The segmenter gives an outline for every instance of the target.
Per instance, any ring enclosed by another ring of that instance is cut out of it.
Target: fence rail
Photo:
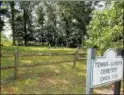
[[[20,53],[20,55],[17,49],[16,49],[14,54],[13,52],[13,56],[1,54],[1,58],[9,58],[14,57],[14,66],[10,66],[0,67],[1,70],[14,69],[14,79],[17,79],[18,73],[18,68],[31,67],[43,65],[47,65],[58,64],[62,63],[73,62],[73,66],[71,67],[75,68],[76,64],[76,61],[86,60],[87,59],[83,56],[87,54],[86,52],[81,52],[79,53],[80,48],[79,47],[75,53],[65,54],[54,54],[50,53],[52,54],[45,53],[47,54],[43,53]],[[25,65],[18,66],[18,61],[20,64],[19,59],[19,57],[24,57],[39,56],[70,56],[68,55],[75,56],[73,58],[75,59],[71,60],[65,61],[49,62],[41,62],[33,64],[28,65],[24,64]],[[11,53],[12,55],[12,52]]]
[[[67,61],[55,62],[50,62],[38,63],[30,65],[26,65],[18,66],[18,68],[22,68],[21,67],[23,68],[26,67],[30,67],[43,65],[47,65],[58,64],[59,62],[59,64],[63,63],[72,62],[74,60],[69,60],[71,61]],[[14,66],[4,66],[0,67],[1,70],[12,69],[16,67]],[[85,58],[81,59],[78,59],[78,61],[79,61],[84,59],[85,61]]]
[[[40,54],[36,53],[38,54],[32,54],[29,53],[25,54],[19,54],[19,57],[25,57],[38,56],[65,56],[66,55],[66,56],[70,55],[75,56],[75,53],[68,54],[42,54],[38,53]],[[13,57],[15,55],[4,55],[2,54],[1,56],[2,58]],[[85,52],[84,53],[80,53],[77,55],[82,55],[87,53]]]
[[[2,54],[1,58],[10,58],[15,56],[3,55]]]
[[[38,63],[30,65],[23,65],[19,67],[30,67],[43,65],[49,65],[56,64],[60,63],[58,64],[63,63],[72,62],[72,60],[70,61],[65,61],[61,62],[63,61],[59,62],[50,62]]]
[[[4,67],[0,67],[1,70],[12,69],[16,66],[6,66]]]

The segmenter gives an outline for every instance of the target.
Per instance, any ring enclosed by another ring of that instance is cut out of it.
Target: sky
[[[10,38],[10,36],[12,33],[11,27],[9,22],[8,24],[8,18],[6,18],[4,19],[5,23],[5,27],[4,25],[3,30],[2,32],[7,36],[5,37]],[[7,23],[6,24],[6,22],[7,22]]]

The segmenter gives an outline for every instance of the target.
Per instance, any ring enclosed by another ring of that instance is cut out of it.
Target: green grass
[[[78,62],[77,67],[78,69],[72,70],[72,64],[70,63],[61,64],[53,65],[40,66],[31,68],[20,68],[19,71],[19,77],[16,81],[12,79],[13,75],[13,74],[9,69],[9,73],[7,74],[12,75],[7,78],[9,79],[4,80],[2,86],[2,92],[3,94],[7,94],[11,92],[9,91],[12,90],[11,93],[16,94],[22,93],[20,94],[34,94],[38,93],[47,94],[70,94],[68,93],[76,94],[80,94],[85,93],[85,73],[82,72],[85,71],[85,66],[82,62]],[[84,66],[84,68],[78,68],[79,67],[83,66],[82,67]],[[8,71],[3,71],[4,75],[6,74],[4,73]]]
[[[13,79],[13,75],[14,71],[13,69],[9,70],[2,70],[1,73],[1,93],[4,94],[85,94],[85,89],[86,63],[85,61],[79,61],[76,66],[76,69],[72,69],[72,65],[74,57],[75,56],[68,55],[70,56],[39,56],[23,57],[19,57],[19,66],[27,64],[34,64],[38,62],[40,63],[44,62],[48,62],[65,61],[72,60],[72,62],[68,63],[57,64],[45,65],[41,65],[36,67],[20,68],[19,67],[18,74],[18,79],[16,80]],[[25,47],[3,46],[2,48],[2,52],[4,52],[4,55],[8,55],[10,53],[14,53],[15,48],[18,48],[19,52],[19,54],[22,53],[36,53],[40,52],[42,53],[63,54],[67,54],[74,53],[76,49],[70,48],[51,48],[51,49],[44,47]],[[5,66],[14,65],[14,57],[9,57],[11,58],[2,58],[1,62],[2,64],[0,65]]]
[[[2,46],[1,48],[3,52],[14,52],[16,48],[17,49],[18,49],[19,52],[23,53],[27,52],[28,53],[39,53],[39,52],[44,53],[48,53],[59,54],[57,53],[61,54],[65,54],[72,53],[76,50],[73,48],[50,48],[50,49],[46,47],[42,47],[38,46],[40,47],[36,46],[26,46],[28,47],[24,46]]]
[[[73,62],[74,56],[70,55],[66,56],[37,56],[23,57],[19,57],[19,66],[26,65],[24,64],[29,65],[33,64],[47,62],[45,63],[51,62],[55,63],[53,62],[60,61],[58,62],[72,60],[72,62],[57,64],[46,65],[42,65],[34,67],[19,68],[18,71],[18,79],[16,80],[13,79],[14,71],[13,69],[7,70],[2,70],[1,73],[1,93],[4,94],[85,94],[86,88],[86,60],[78,61],[75,69],[72,69]],[[50,48],[50,49],[46,47],[30,46],[31,47],[19,46],[20,47],[14,46],[2,46],[2,54],[6,55],[10,55],[12,57],[6,58],[2,58],[1,62],[1,66],[7,66],[14,65],[14,53],[15,49],[18,49],[19,51],[19,55],[23,53],[39,53],[60,54],[68,54],[75,53],[75,50],[77,49],[71,48]],[[101,88],[110,88],[110,86],[104,86]],[[123,83],[122,81],[121,90],[122,92],[123,90]],[[87,51],[85,50],[84,50],[85,52]],[[94,92],[95,94],[97,93],[95,92]]]

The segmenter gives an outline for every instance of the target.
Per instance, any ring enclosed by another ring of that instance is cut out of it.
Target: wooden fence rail
[[[5,67],[0,67],[1,70],[12,69],[16,66],[7,66]]]
[[[0,57],[5,58],[11,58],[15,56],[3,55]]]
[[[75,56],[75,53],[70,53],[72,54],[19,54],[19,57],[25,57],[38,56],[69,56],[70,55]],[[8,58],[6,57],[10,58],[14,56],[13,55],[1,55],[2,58]],[[82,55],[87,53],[85,52],[84,53],[80,53],[77,55]]]
[[[58,64],[59,62],[59,64],[63,63],[72,62],[74,60],[69,60],[71,61],[67,61],[55,62],[50,62],[38,63],[30,65],[26,65],[18,66],[18,68],[30,67],[43,65],[47,65]],[[14,66],[4,66],[0,67],[1,70],[12,69],[16,67]],[[81,58],[83,59],[79,59],[76,61],[85,60],[86,60],[86,58]]]
[[[31,67],[43,65],[49,65],[62,63],[73,62],[73,66],[71,67],[75,68],[76,64],[76,61],[85,60],[87,59],[83,57],[84,58],[77,58],[86,54],[86,52],[83,52],[79,53],[80,48],[79,47],[75,53],[68,54],[46,54],[42,53],[34,54],[30,53],[26,54],[27,53],[21,54],[19,54],[17,49],[15,49],[14,60],[14,66],[12,66],[0,67],[1,70],[14,69],[14,78],[16,81],[18,74],[18,68]],[[70,55],[74,56],[74,60],[62,61],[58,62],[60,61],[56,62],[41,62],[29,65],[26,65],[18,66],[19,59],[18,61],[19,57],[23,57],[38,56],[65,56],[66,55],[66,56]],[[14,56],[9,56],[5,55],[7,56],[1,54],[1,57],[4,58],[9,58]]]
[[[30,65],[23,65],[19,67],[30,67],[43,65],[47,65],[58,64],[59,63],[59,64],[63,63],[72,62],[72,60],[68,61],[66,61],[58,62],[50,62],[38,63]]]

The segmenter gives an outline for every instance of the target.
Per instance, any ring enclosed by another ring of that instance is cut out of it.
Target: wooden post
[[[90,48],[86,51],[88,52],[87,57],[87,72],[86,85],[86,94],[90,95],[91,94],[92,95],[93,93],[93,88],[89,87],[91,86],[91,70],[90,72],[91,68],[92,60],[95,59],[96,55],[96,49],[94,48]]]
[[[116,83],[115,81],[115,85],[114,88],[115,86],[114,91],[114,95],[120,95],[121,83],[121,81],[117,81]],[[117,56],[118,55],[122,56],[123,55],[122,50],[118,50],[117,52]],[[123,69],[124,69],[124,68],[123,67]]]
[[[118,82],[115,82],[114,95],[120,95],[121,83],[121,81],[116,81]],[[122,17],[123,21],[122,25],[123,27],[123,44],[124,42],[124,0],[123,3],[123,19]],[[123,58],[123,63],[124,61],[124,53],[123,55],[124,51],[124,47],[122,51],[121,49],[121,53],[119,49],[118,51],[118,55],[121,55]],[[124,64],[123,66],[123,79],[124,77]]]
[[[14,73],[14,78],[16,81],[18,74],[18,51],[19,50],[15,49],[15,60]]]
[[[120,95],[121,82],[122,81],[119,81],[115,82],[114,95]]]
[[[76,52],[75,55],[72,68],[75,68],[77,59],[78,54],[80,47],[78,47]]]

